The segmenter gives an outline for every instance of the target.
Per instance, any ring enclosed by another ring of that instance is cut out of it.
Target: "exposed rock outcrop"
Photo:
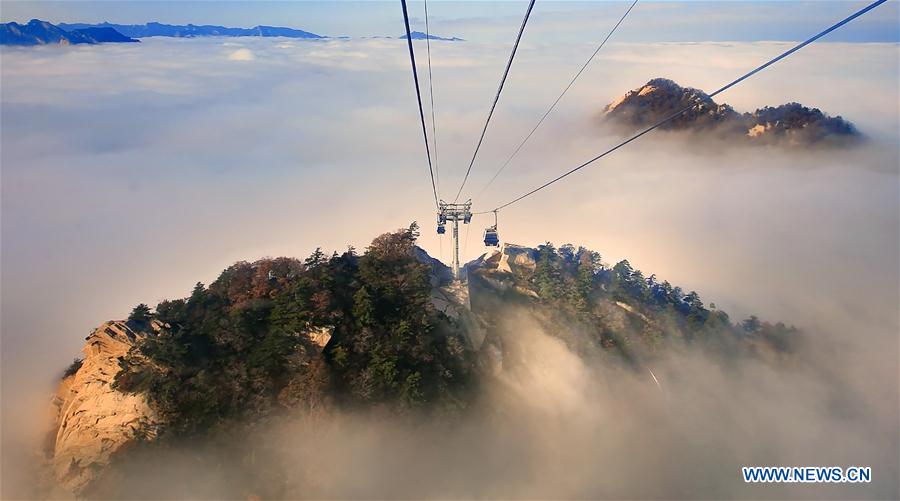
[[[512,244],[505,244],[500,252],[500,259],[497,266],[498,270],[512,273],[519,270],[527,272],[533,272],[536,264],[536,251],[533,249]]]
[[[334,326],[330,326],[328,327],[311,327],[305,334],[309,341],[320,350],[324,348],[330,340],[334,332]]]
[[[105,467],[116,453],[141,438],[153,439],[160,421],[141,394],[126,394],[113,388],[112,383],[120,368],[118,362],[131,348],[137,340],[149,335],[156,335],[162,327],[157,321],[141,325],[132,322],[112,321],[103,324],[91,333],[83,349],[84,359],[79,368],[60,382],[53,404],[55,415],[55,425],[47,440],[45,455],[56,481],[69,491],[77,495],[94,479],[97,471]]]
[[[433,306],[439,311],[453,319],[458,319],[470,308],[468,286],[464,281],[457,283],[450,283],[442,287],[437,287],[432,290],[430,298]]]
[[[622,97],[606,106],[604,110],[604,117],[620,125],[630,127],[646,127],[690,106],[692,108],[661,126],[660,129],[678,130],[687,129],[701,129],[720,126],[725,123],[731,123],[741,116],[731,107],[715,103],[708,95],[699,89],[683,87],[668,79],[656,78],[639,88],[628,92]]]
[[[448,284],[453,280],[452,272],[450,268],[439,260],[431,256],[422,248],[416,246],[413,250],[416,260],[430,267],[429,276],[430,274],[430,281],[433,287],[437,287]]]
[[[695,88],[683,87],[668,79],[656,78],[641,87],[627,93],[604,108],[603,119],[629,132],[649,126],[673,115],[686,108],[690,108],[658,127],[663,130],[678,130],[711,133],[726,140],[749,144],[773,144],[787,147],[817,145],[847,146],[857,142],[863,137],[853,124],[840,117],[833,117],[815,108],[810,108],[797,103],[789,103],[774,107],[763,107],[751,113],[738,113],[728,104],[717,104],[709,95]]]
[[[54,483],[75,496],[88,492],[92,484],[114,459],[116,454],[129,448],[141,440],[151,441],[156,438],[164,424],[141,393],[128,393],[117,390],[113,384],[120,369],[119,362],[137,342],[148,336],[165,335],[164,326],[156,320],[146,323],[119,321],[109,321],[96,328],[86,339],[81,363],[73,365],[59,384],[56,394],[52,402],[53,424],[46,438],[43,454]],[[312,352],[320,352],[328,343],[334,332],[334,327],[312,327],[297,334],[308,341],[297,354],[297,364],[307,366]]]

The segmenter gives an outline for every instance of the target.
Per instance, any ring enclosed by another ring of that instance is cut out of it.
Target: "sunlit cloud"
[[[245,48],[241,48],[234,51],[229,54],[228,59],[234,61],[251,61],[255,60],[255,54],[250,50]]]
[[[283,255],[302,257],[321,245],[326,250],[365,246],[373,236],[416,220],[423,225],[422,247],[449,262],[450,242],[433,234],[433,207],[405,41],[393,39],[284,42],[276,39],[244,39],[224,47],[221,39],[153,39],[136,44],[3,51],[2,206],[3,380],[23,382],[16,391],[43,390],[78,351],[88,330],[109,318],[123,318],[133,304],[186,295],[197,280],[207,283],[234,260]],[[626,257],[637,267],[696,291],[738,317],[752,313],[834,335],[847,333],[863,345],[849,360],[863,366],[860,378],[896,381],[898,274],[898,48],[896,44],[829,44],[810,47],[720,97],[741,111],[795,101],[847,118],[872,139],[862,147],[847,151],[716,150],[670,135],[651,135],[499,216],[502,240],[524,244],[573,242],[598,250],[609,264]],[[784,43],[615,43],[608,45],[519,157],[475,205],[487,210],[592,157],[620,139],[595,120],[605,104],[656,76],[710,91],[785,49]],[[503,69],[508,43],[432,43],[434,83],[442,196],[453,198]],[[590,43],[528,44],[518,57],[469,183],[476,194],[595,47]],[[484,218],[463,229],[463,257],[470,260],[484,251],[479,242]],[[560,384],[583,381],[578,371]]]

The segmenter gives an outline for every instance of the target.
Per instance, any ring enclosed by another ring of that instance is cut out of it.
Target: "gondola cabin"
[[[496,226],[493,226],[486,229],[484,233],[484,244],[487,246],[499,246],[499,238]]]

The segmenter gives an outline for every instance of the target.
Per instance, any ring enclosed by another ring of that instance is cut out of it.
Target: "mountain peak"
[[[842,146],[855,143],[862,137],[853,124],[840,117],[832,117],[816,108],[810,108],[796,102],[792,102],[774,107],[766,106],[749,113],[738,113],[730,105],[717,103],[707,94],[699,89],[681,86],[672,80],[664,78],[655,78],[638,88],[630,91],[604,108],[603,119],[627,131],[648,127],[686,108],[681,114],[661,125],[659,129],[710,133],[714,132],[717,138],[760,144],[776,144],[785,146],[832,145]]]
[[[77,44],[92,44],[110,42],[136,42],[138,41],[123,35],[110,26],[81,26],[77,29],[66,30],[51,23],[37,19],[33,19],[23,26],[13,22],[0,25],[0,45],[17,45],[24,46],[54,44],[64,45]]]
[[[214,36],[237,37],[282,37],[304,39],[321,39],[327,37],[310,32],[292,28],[273,26],[258,25],[252,28],[240,28],[210,25],[199,25],[191,23],[184,25],[173,25],[152,21],[145,24],[126,25],[122,24],[111,24],[107,22],[99,24],[87,24],[79,23],[69,24],[61,23],[60,28],[71,31],[90,28],[109,27],[128,37],[137,38],[161,36],[159,37],[197,37]]]
[[[477,385],[516,365],[516,354],[503,347],[510,341],[504,322],[511,312],[528,311],[535,322],[546,322],[548,334],[577,353],[608,355],[607,361],[636,367],[672,351],[700,347],[730,356],[736,353],[775,360],[788,355],[799,332],[782,324],[753,321],[735,325],[723,311],[703,304],[698,295],[641,273],[624,260],[611,267],[603,264],[598,253],[573,245],[527,247],[508,244],[467,265],[467,282],[450,282],[448,268],[417,247],[414,227],[377,236],[361,255],[352,250],[330,256],[318,249],[306,259],[280,258],[234,263],[208,286],[198,283],[187,297],[161,301],[155,309],[139,304],[126,320],[105,322],[86,339],[83,356],[66,370],[53,404],[55,418],[45,456],[54,476],[66,490],[79,497],[117,497],[102,489],[115,489],[116,463],[125,459],[137,446],[201,438],[240,423],[261,424],[281,411],[373,409],[404,415],[415,402],[415,409],[439,418],[465,412],[478,397]]]
[[[455,37],[447,38],[439,36],[432,34],[427,34],[423,32],[417,31],[411,31],[410,34],[410,38],[414,40],[422,40],[429,39],[427,40],[446,41],[465,41],[461,38]],[[397,38],[406,38],[406,35],[402,35]]]
[[[635,127],[647,126],[691,105],[695,107],[662,126],[663,129],[680,129],[690,127],[696,128],[710,125],[733,117],[735,113],[731,107],[726,105],[720,107],[703,91],[689,87],[683,87],[668,78],[654,78],[641,87],[630,91],[604,108],[605,115],[618,123]]]

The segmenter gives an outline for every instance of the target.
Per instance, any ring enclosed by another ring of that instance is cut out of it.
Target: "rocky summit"
[[[604,108],[601,121],[612,124],[623,131],[632,132],[648,127],[687,108],[687,110],[658,127],[663,130],[694,132],[740,144],[765,144],[792,147],[802,147],[815,145],[846,146],[857,143],[863,137],[853,124],[839,116],[833,117],[816,108],[810,108],[797,103],[788,103],[773,107],[767,106],[748,113],[739,113],[727,104],[719,104],[703,91],[693,88],[681,86],[671,80],[657,77],[636,89],[630,91]]]

